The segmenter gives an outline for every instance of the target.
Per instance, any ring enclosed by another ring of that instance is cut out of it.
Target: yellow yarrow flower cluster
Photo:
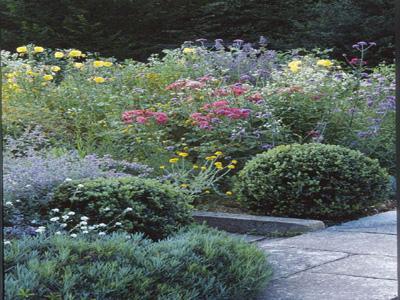
[[[300,60],[296,60],[291,62],[288,64],[289,69],[294,73],[297,73],[300,69],[300,67],[302,63]]]
[[[106,81],[105,78],[101,77],[94,77],[93,80],[97,83],[104,83]]]
[[[58,72],[62,69],[58,66],[52,66],[51,69],[51,71],[56,72]]]
[[[184,54],[194,54],[196,53],[196,49],[194,48],[184,48],[183,51]]]
[[[215,162],[214,164],[217,169],[219,170],[223,169],[223,164],[220,162]]]
[[[178,152],[177,154],[182,157],[187,157],[189,154],[185,152]]]
[[[49,74],[45,75],[44,74],[43,78],[45,81],[49,81],[53,80],[53,76]]]
[[[44,48],[39,46],[35,46],[37,47],[34,47],[34,53],[40,53],[44,52]]]
[[[332,61],[331,61],[327,59],[320,59],[322,60],[318,60],[317,63],[318,66],[322,66],[328,68],[329,68],[333,65]]]
[[[16,48],[17,53],[23,54],[27,52],[28,50],[26,46],[21,46]]]
[[[58,51],[54,53],[54,57],[59,59],[64,57],[64,53],[59,51]]]
[[[209,156],[205,158],[205,159],[209,161],[212,160],[216,159],[218,157],[214,155],[210,156]]]
[[[75,50],[71,50],[68,55],[70,57],[80,57],[82,56],[82,52],[79,50],[73,49]]]

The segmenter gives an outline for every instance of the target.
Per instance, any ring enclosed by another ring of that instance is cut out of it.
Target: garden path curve
[[[271,239],[255,241],[257,245],[269,253],[269,260],[273,267],[274,272],[273,279],[261,294],[258,300],[373,300],[390,300],[397,296],[397,282],[396,211],[389,211],[375,215],[363,218],[326,229],[289,238]]]

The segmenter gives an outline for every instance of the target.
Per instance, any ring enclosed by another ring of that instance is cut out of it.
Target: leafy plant
[[[335,145],[313,144],[277,146],[278,147],[258,155],[246,164],[244,168],[239,174],[236,186],[240,200],[250,208],[267,215],[299,217],[321,218],[329,220],[354,216],[363,212],[381,201],[388,195],[388,173],[380,167],[378,161],[369,158],[358,151],[351,150]]]

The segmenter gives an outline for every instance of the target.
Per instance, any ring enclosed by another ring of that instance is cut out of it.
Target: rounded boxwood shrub
[[[113,221],[118,221],[122,223],[122,228],[130,233],[139,232],[143,232],[148,237],[155,239],[162,238],[175,231],[181,226],[187,224],[191,221],[191,207],[186,195],[181,191],[167,184],[163,184],[153,179],[147,179],[136,177],[127,177],[123,178],[117,178],[74,181],[67,182],[61,185],[55,190],[54,195],[50,203],[49,208],[67,209],[75,212],[77,217],[83,216],[89,217],[91,222],[108,224]],[[131,210],[118,217],[127,207]]]
[[[221,232],[200,227],[194,227],[167,239],[156,242],[144,239],[140,234],[130,235],[117,233],[101,237],[80,235],[74,239],[66,235],[56,235],[33,237],[25,237],[19,240],[12,240],[10,245],[5,246],[5,275],[6,299],[14,300],[23,299],[133,299],[141,300],[166,299],[182,300],[199,299],[252,299],[272,275],[264,252],[255,246]]]
[[[388,187],[388,173],[380,167],[378,161],[367,157],[360,152],[335,145],[315,144],[293,144],[280,146],[258,155],[246,164],[243,170],[239,173],[236,188],[240,200],[249,208],[264,214],[283,216],[320,218],[327,220],[332,219],[345,218],[359,214],[387,197]]]

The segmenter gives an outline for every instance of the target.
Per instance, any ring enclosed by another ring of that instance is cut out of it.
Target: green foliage
[[[250,208],[268,215],[320,218],[326,219],[343,218],[356,215],[364,211],[373,205],[385,199],[388,189],[388,175],[385,170],[380,167],[378,161],[364,156],[361,152],[334,145],[313,144],[277,146],[278,147],[258,155],[248,163],[240,173],[237,182],[237,191],[241,201]]]
[[[346,47],[362,39],[372,40],[377,42],[381,51],[377,52],[377,61],[384,59],[391,61],[394,56],[394,0],[294,0],[278,1],[235,0],[223,1],[218,0],[174,1],[114,0],[100,1],[90,0],[86,1],[66,0],[56,2],[47,0],[32,1],[24,0],[1,0],[0,5],[2,14],[1,25],[3,32],[3,48],[10,49],[31,42],[40,43],[47,47],[78,48],[84,50],[95,49],[105,55],[121,58],[134,57],[138,59],[146,59],[151,53],[160,52],[164,48],[173,48],[185,41],[203,37],[211,39],[218,38],[229,40],[240,38],[253,42],[257,41],[261,34],[270,38],[270,46],[276,49],[288,49],[302,47],[334,47],[337,56],[350,49]]]
[[[20,240],[13,240],[5,249],[5,287],[7,300],[32,299],[163,299],[186,300],[193,299],[252,299],[270,277],[271,273],[264,253],[255,246],[217,231],[200,227],[184,231],[168,239],[153,243],[139,235],[114,234],[100,238],[86,238],[82,236],[73,238],[64,235],[40,236],[35,238],[27,237]]]
[[[85,216],[98,223],[109,223],[119,216],[121,212],[128,208],[133,209],[125,213],[118,221],[122,222],[122,228],[129,232],[142,232],[152,239],[157,239],[162,238],[175,231],[182,225],[187,224],[191,221],[190,212],[189,200],[184,193],[167,184],[162,184],[156,180],[133,177],[128,178],[106,179],[75,181],[67,182],[58,187],[54,192],[54,196],[50,203],[49,208],[69,209],[76,212],[77,216]]]

